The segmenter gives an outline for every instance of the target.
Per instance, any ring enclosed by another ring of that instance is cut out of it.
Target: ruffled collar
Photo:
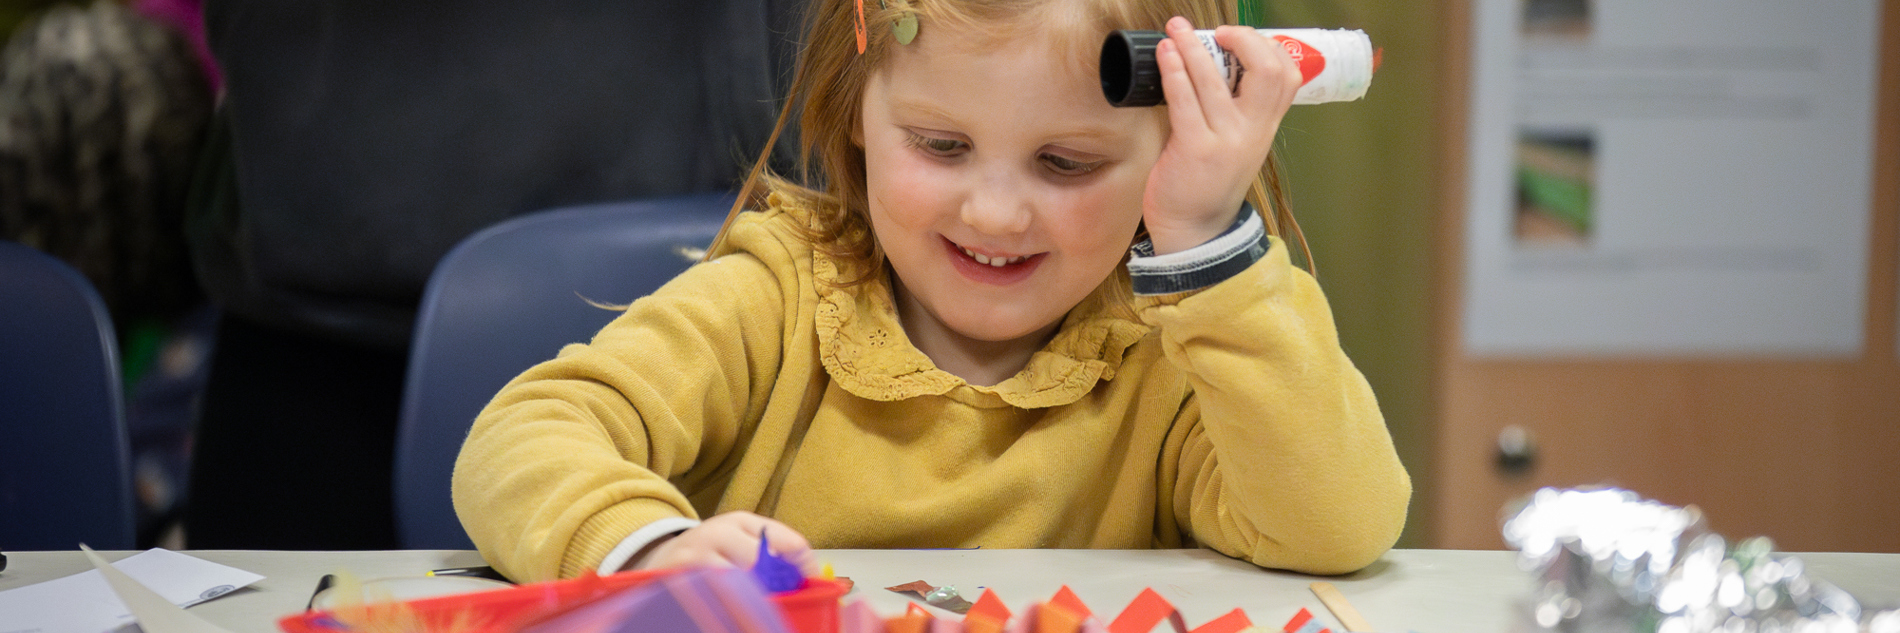
[[[1092,390],[1098,381],[1113,379],[1127,349],[1149,332],[1150,327],[1107,309],[1112,278],[1069,314],[1050,342],[1032,356],[1025,369],[995,386],[976,386],[942,370],[910,342],[902,329],[892,296],[888,269],[862,284],[842,285],[838,263],[821,253],[814,253],[814,275],[817,285],[816,325],[821,362],[833,379],[849,392],[869,400],[894,401],[921,396],[941,395],[973,406],[1035,408],[1060,406],[1075,402]]]

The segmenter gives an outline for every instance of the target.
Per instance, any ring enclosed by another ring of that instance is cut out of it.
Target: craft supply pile
[[[1165,621],[1174,633],[1235,633],[1259,629],[1240,608],[1192,628],[1179,611],[1156,591],[1147,588],[1115,616],[1104,621],[1065,586],[1049,599],[1013,613],[993,591],[985,590],[976,602],[965,601],[954,588],[932,586],[920,581],[887,589],[909,594],[961,617],[942,617],[917,603],[895,618],[879,615],[864,600],[840,601],[852,583],[837,577],[804,578],[785,575],[776,558],[766,556],[754,570],[694,569],[597,575],[491,591],[402,602],[369,601],[286,617],[278,624],[287,633],[428,631],[548,633],[579,630],[603,632],[891,633],[1148,633]],[[1318,618],[1302,607],[1280,630],[1286,633],[1333,633]]]
[[[1799,557],[1774,552],[1767,537],[1749,538],[1733,545],[1710,529],[1697,507],[1674,508],[1619,489],[1577,490],[1542,489],[1503,523],[1504,538],[1519,551],[1519,566],[1536,575],[1535,590],[1521,610],[1519,632],[1670,633],[1900,633],[1900,609],[1867,609],[1845,591],[1807,573]]]

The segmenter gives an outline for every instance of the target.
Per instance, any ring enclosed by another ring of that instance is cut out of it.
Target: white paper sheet
[[[0,633],[99,633],[113,630],[132,622],[131,615],[97,570],[0,592]],[[153,549],[116,561],[112,565],[180,607],[188,607],[249,585],[264,578],[257,574],[162,549]]]
[[[131,614],[142,633],[232,633],[185,610],[115,567],[82,543],[79,547]]]
[[[1880,5],[1877,0],[1832,0],[1816,3],[1775,0],[1477,0],[1475,6],[1463,341],[1473,356],[1853,356],[1862,346]]]

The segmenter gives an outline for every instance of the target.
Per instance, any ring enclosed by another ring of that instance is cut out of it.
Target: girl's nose
[[[961,221],[984,234],[995,235],[1005,235],[1021,233],[1028,230],[1033,216],[1033,204],[1029,195],[1013,177],[1005,175],[985,175],[966,198],[961,209]]]

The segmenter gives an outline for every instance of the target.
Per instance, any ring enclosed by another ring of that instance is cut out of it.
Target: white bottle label
[[[1299,67],[1303,82],[1294,99],[1293,104],[1309,104],[1356,100],[1364,96],[1369,86],[1374,68],[1374,51],[1366,34],[1359,30],[1308,29],[1256,29],[1263,35],[1281,45]],[[1222,71],[1231,90],[1237,89],[1244,70],[1234,55],[1215,44],[1213,30],[1200,30],[1195,33]]]

